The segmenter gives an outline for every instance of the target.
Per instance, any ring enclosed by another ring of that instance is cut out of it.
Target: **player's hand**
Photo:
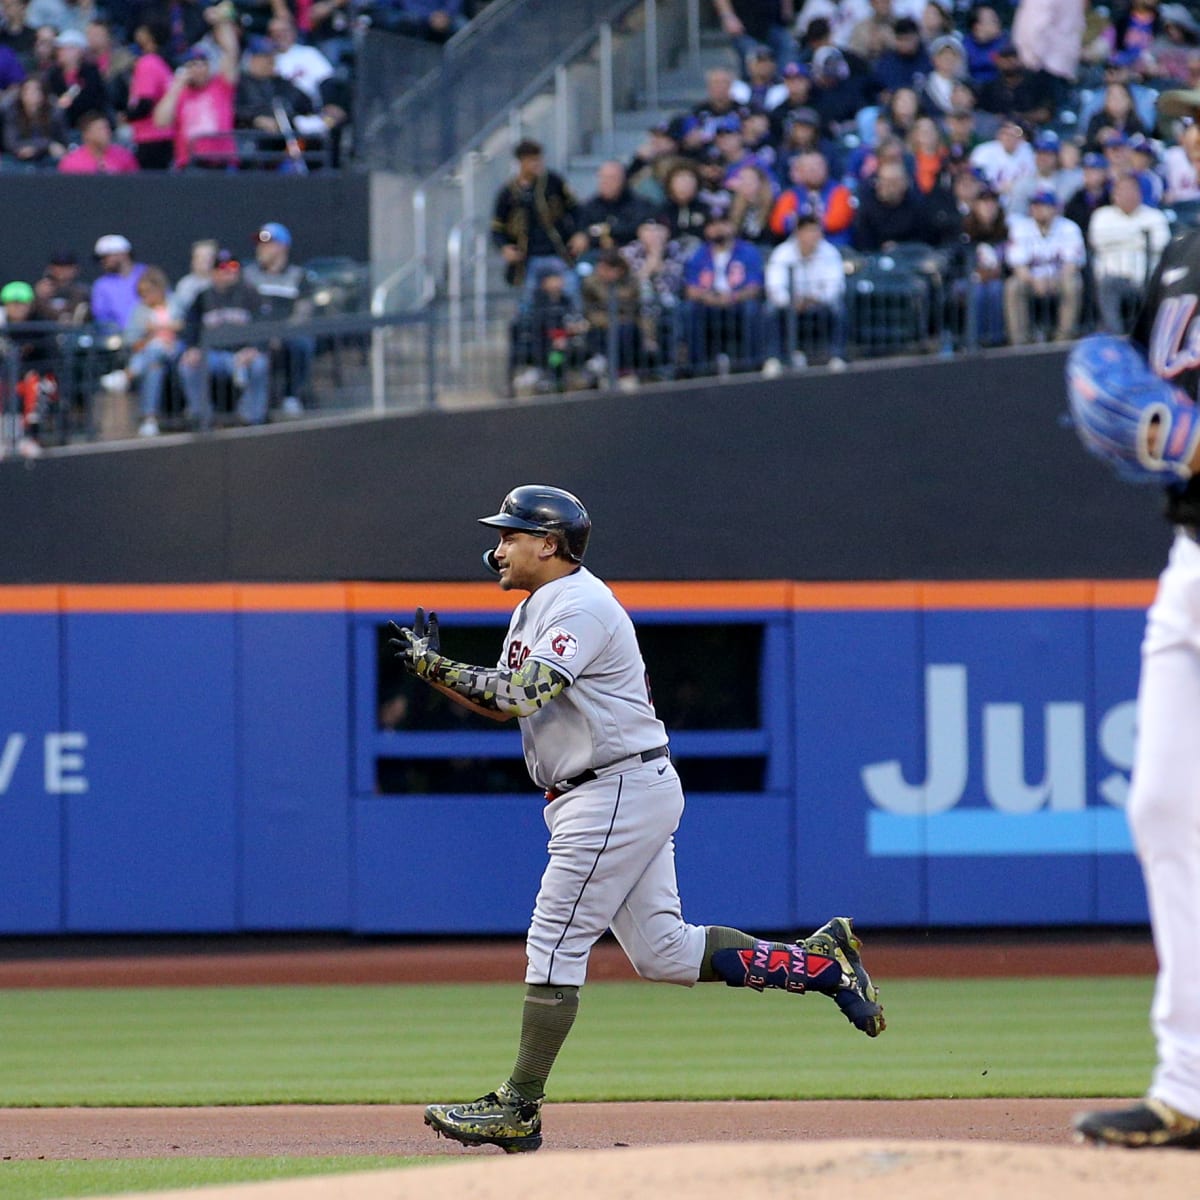
[[[406,670],[423,678],[428,678],[433,662],[440,657],[440,637],[437,614],[431,611],[427,618],[423,608],[417,607],[412,628],[399,626],[394,622],[389,622],[389,628],[396,636],[388,638],[395,657],[401,659]]]

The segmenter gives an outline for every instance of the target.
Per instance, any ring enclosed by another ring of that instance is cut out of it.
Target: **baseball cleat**
[[[431,1104],[425,1108],[424,1123],[434,1129],[437,1134],[457,1141],[466,1146],[496,1145],[508,1153],[534,1152],[542,1145],[541,1124],[541,1101],[526,1101],[507,1082],[476,1101],[460,1104]]]
[[[859,954],[862,944],[854,932],[851,917],[834,917],[803,942],[808,953],[823,954],[834,959],[843,971],[840,986],[831,995],[840,1010],[854,1026],[872,1038],[880,1035],[886,1027],[883,1009],[878,1001],[879,993],[866,970]]]
[[[1148,1098],[1126,1109],[1081,1113],[1074,1120],[1076,1140],[1130,1148],[1162,1147],[1171,1148],[1200,1149],[1200,1120],[1189,1117],[1159,1100]]]

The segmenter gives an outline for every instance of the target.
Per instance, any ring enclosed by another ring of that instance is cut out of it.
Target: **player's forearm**
[[[467,700],[485,713],[501,714],[501,719],[530,716],[559,695],[569,682],[564,676],[538,660],[530,659],[521,667],[512,671],[497,667],[489,668],[456,662],[440,655],[427,653],[414,661],[413,668],[420,677]]]
[[[478,715],[499,723],[505,722],[513,718],[516,714],[483,707],[445,685],[433,679],[425,680],[431,687],[445,695],[461,707]]]

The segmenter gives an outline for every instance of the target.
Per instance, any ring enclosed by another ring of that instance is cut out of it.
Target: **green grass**
[[[340,1156],[334,1157],[291,1158],[143,1159],[0,1163],[0,1194],[7,1200],[46,1200],[231,1183],[237,1183],[388,1168],[432,1162],[439,1160]]]
[[[555,1100],[1136,1095],[1145,1087],[1154,1055],[1147,1020],[1152,981],[1143,977],[1077,980],[884,981],[889,1030],[874,1042],[853,1030],[825,997],[743,993],[717,985],[688,990],[640,983],[591,985],[584,990],[580,1016],[553,1075]],[[0,991],[0,1106],[415,1102],[476,1096],[505,1077],[515,1052],[523,988],[517,984],[425,987],[318,987]]]

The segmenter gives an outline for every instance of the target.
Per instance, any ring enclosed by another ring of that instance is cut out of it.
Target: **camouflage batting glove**
[[[389,622],[389,629],[397,635],[389,639],[394,655],[402,661],[405,669],[423,679],[433,678],[437,675],[436,667],[442,660],[440,653],[440,636],[436,612],[430,612],[427,618],[423,608],[417,607],[412,628],[399,626],[394,622]]]

